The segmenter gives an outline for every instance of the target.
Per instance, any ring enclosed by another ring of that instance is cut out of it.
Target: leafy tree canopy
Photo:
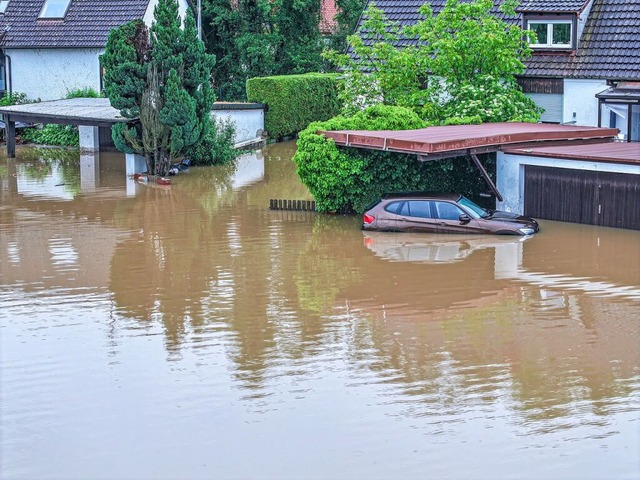
[[[114,141],[121,150],[145,156],[149,172],[158,175],[166,175],[173,161],[189,152],[210,135],[210,110],[216,97],[209,82],[216,57],[205,52],[204,44],[198,39],[193,15],[188,12],[182,29],[177,0],[159,0],[154,12],[154,22],[149,30],[142,21],[131,22],[111,31],[102,60],[105,71],[105,89],[111,103],[126,118],[141,118],[138,125],[117,124],[113,129]]]
[[[322,57],[322,52],[328,41],[336,49],[344,50],[346,34],[352,32],[364,6],[364,0],[337,0],[336,32],[325,39],[320,31],[321,0],[207,0],[203,5],[203,25],[205,42],[209,51],[215,54],[218,62],[214,77],[214,83],[219,97],[225,100],[242,100],[246,99],[245,84],[249,78],[308,73],[325,71],[329,66]]]
[[[372,5],[366,12],[366,19],[357,33],[348,37],[350,52],[329,51],[324,55],[345,73],[342,97],[346,112],[352,113],[370,105],[380,103],[411,108],[430,124],[474,123],[508,121],[535,121],[539,119],[540,109],[524,95],[514,77],[524,72],[524,61],[532,55],[528,40],[530,33],[493,15],[494,0],[474,0],[468,3],[458,0],[448,0],[441,12],[436,16],[428,3],[419,8],[421,19],[414,25],[407,27],[388,21],[383,12]],[[499,6],[504,16],[515,15],[515,2],[506,0]]]

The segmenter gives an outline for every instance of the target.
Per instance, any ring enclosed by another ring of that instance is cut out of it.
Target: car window
[[[459,220],[460,215],[464,213],[459,207],[453,204],[446,202],[435,202],[434,201],[437,213],[437,218],[445,220]]]
[[[391,213],[398,214],[398,212],[402,206],[405,202],[393,202],[384,207],[384,210]]]
[[[413,217],[429,218],[433,217],[431,213],[431,201],[419,201],[415,200],[417,201],[412,201],[408,202],[410,211],[409,210],[409,215]]]

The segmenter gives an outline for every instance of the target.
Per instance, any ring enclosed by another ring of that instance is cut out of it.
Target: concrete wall
[[[582,161],[509,154],[498,152],[497,157],[497,188],[503,196],[504,202],[497,202],[497,209],[511,212],[524,213],[524,166],[528,165],[596,171],[622,173],[640,175],[640,165],[628,165],[589,161]]]
[[[563,108],[563,123],[574,122],[578,125],[587,126],[598,126],[598,102],[595,95],[609,88],[606,84],[605,80],[579,79],[564,79],[564,85]]]
[[[11,77],[10,90],[15,93],[24,93],[31,99],[51,100],[64,98],[69,91],[81,88],[90,87],[99,92],[100,86],[100,69],[98,57],[104,51],[100,49],[86,49],[7,49],[6,54],[10,57]]]
[[[212,112],[212,116],[219,120],[230,120],[236,125],[236,132],[234,141],[237,146],[262,140],[261,135],[264,129],[264,110],[261,108],[237,108],[239,104],[233,104],[237,107],[232,109],[224,109],[223,104],[216,104]]]

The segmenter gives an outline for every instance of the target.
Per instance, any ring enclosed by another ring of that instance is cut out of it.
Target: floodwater
[[[195,168],[177,177],[171,189],[137,185],[125,177],[123,156],[103,153],[95,160],[63,150],[19,149],[17,160],[0,159],[0,478],[18,479],[628,479],[640,477],[640,232],[542,221],[542,232],[532,238],[447,236],[362,233],[358,218],[268,210],[270,198],[309,199],[290,162],[295,145],[285,142],[241,159],[235,167]]]

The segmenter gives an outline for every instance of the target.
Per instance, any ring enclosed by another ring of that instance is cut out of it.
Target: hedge
[[[316,133],[317,131],[350,130],[406,130],[422,128],[427,126],[413,111],[402,107],[376,105],[351,117],[339,116],[324,122],[315,122],[300,133],[294,158],[299,176],[315,198],[317,211],[329,212],[360,213],[365,209],[366,205],[379,198],[382,193],[398,191],[417,191],[424,190],[462,193],[477,201],[483,202],[480,193],[486,192],[487,187],[477,170],[470,160],[464,157],[430,162],[421,162],[416,159],[416,155],[336,146],[334,141]],[[495,172],[495,163],[491,159],[484,164],[491,174]]]
[[[338,114],[341,106],[338,99],[338,74],[309,73],[308,74],[251,78],[247,82],[246,88],[248,101],[267,104],[267,110],[265,116],[265,128],[270,138],[277,139],[294,135],[308,126],[311,122],[328,120]]]

